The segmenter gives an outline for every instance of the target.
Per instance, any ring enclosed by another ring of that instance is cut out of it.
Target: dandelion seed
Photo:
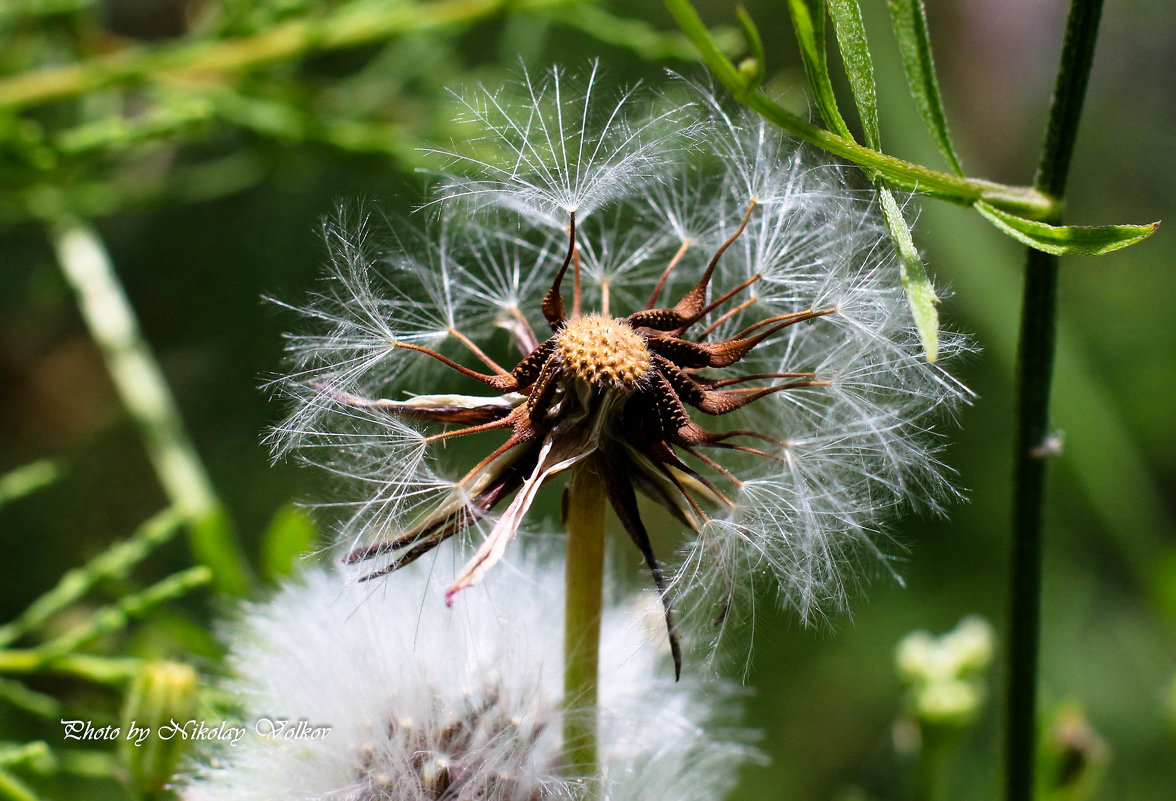
[[[358,477],[377,491],[361,498],[344,528],[352,544],[344,561],[369,565],[368,579],[396,571],[457,534],[474,530],[481,544],[445,595],[450,603],[501,560],[545,484],[576,464],[595,462],[613,509],[644,561],[663,601],[666,626],[676,659],[678,611],[725,627],[764,574],[774,577],[780,600],[808,621],[844,604],[862,554],[888,563],[878,535],[889,516],[902,505],[935,509],[953,493],[933,433],[934,422],[968,394],[947,372],[923,359],[881,215],[869,196],[849,189],[838,167],[818,163],[759,121],[729,114],[705,94],[689,127],[693,149],[675,148],[661,131],[668,118],[653,110],[645,120],[607,102],[598,115],[594,73],[569,107],[566,76],[556,70],[545,85],[528,84],[527,103],[516,108],[487,93],[483,105],[468,104],[489,138],[505,141],[512,156],[499,161],[456,160],[474,176],[452,178],[438,208],[463,211],[447,221],[448,294],[441,300],[425,292],[402,326],[399,294],[383,326],[415,332],[411,321],[447,315],[451,328],[436,346],[413,336],[396,337],[377,359],[329,367],[346,330],[323,348],[309,340],[294,363],[324,367],[308,384],[305,368],[293,376],[294,394],[315,408],[315,450],[280,425],[274,439],[343,475],[356,462]],[[672,571],[663,566],[638,495],[663,508],[658,527],[674,526],[685,534]],[[497,432],[498,444],[450,475],[439,458],[451,441]],[[437,379],[409,381],[403,366],[412,359],[488,394],[436,394]],[[506,326],[519,353],[512,359],[488,355],[493,325]],[[376,325],[379,297],[350,311],[360,332]],[[335,252],[350,276],[359,248],[348,244]],[[944,361],[965,345],[959,336],[942,334]],[[588,136],[590,119],[621,131]],[[394,269],[411,272],[418,262],[400,253]],[[388,396],[402,390],[429,392],[406,400]],[[515,223],[494,234],[493,226],[513,214]],[[395,466],[386,480],[379,449]],[[494,325],[476,313],[493,309]],[[438,280],[419,275],[422,288]]]
[[[633,107],[649,108],[652,100],[634,87],[610,102],[601,97],[599,66],[595,63],[584,82],[573,81],[557,67],[538,82],[526,74],[516,91],[496,92],[481,90],[459,99],[472,132],[469,145],[481,145],[482,156],[475,147],[455,145],[452,151],[431,151],[448,159],[453,172],[440,195],[446,199],[464,198],[480,205],[495,204],[515,211],[541,224],[562,228],[572,212],[582,221],[601,206],[630,195],[657,178],[659,169],[671,162],[676,143],[690,140],[696,128],[683,122],[680,108],[666,107],[641,117],[633,113]]]
[[[180,784],[184,801],[362,801],[468,799],[487,801],[572,801],[595,796],[610,801],[711,801],[730,789],[739,765],[756,756],[743,732],[730,727],[734,689],[727,683],[674,684],[665,671],[665,660],[621,606],[607,611],[603,638],[600,733],[601,773],[598,786],[570,776],[559,744],[562,682],[558,665],[544,665],[562,624],[546,610],[559,603],[562,574],[533,564],[527,580],[511,575],[487,582],[481,599],[455,615],[420,600],[438,589],[421,564],[406,570],[395,587],[347,583],[328,571],[314,570],[266,603],[247,607],[228,638],[234,678],[226,687],[241,701],[240,718],[233,724],[247,729],[242,740],[209,752]],[[289,721],[278,735],[270,722]]]

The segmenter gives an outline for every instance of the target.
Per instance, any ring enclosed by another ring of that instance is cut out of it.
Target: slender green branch
[[[141,592],[125,595],[116,602],[99,610],[86,622],[42,644],[38,649],[50,659],[55,655],[77,651],[104,636],[122,630],[134,619],[142,616],[157,606],[185,594],[198,587],[208,584],[212,577],[209,567],[200,565],[171,575]]]
[[[47,654],[39,649],[0,650],[0,674],[22,675],[35,673],[48,672],[74,676],[101,684],[121,684],[131,679],[141,669],[142,659],[127,657],[109,657],[86,654],[69,653],[57,655]]]
[[[80,222],[55,225],[49,231],[64,275],[77,296],[82,315],[103,356],[123,404],[140,429],[149,456],[166,494],[190,522],[190,541],[197,560],[213,569],[218,590],[242,595],[249,583],[248,567],[237,548],[221,506],[205,470],[184,428],[174,399],[159,366],[151,354],[99,235],[89,226]]]
[[[1029,248],[1027,256],[1018,357],[1017,428],[1014,459],[1014,497],[1009,616],[1009,638],[1006,735],[1006,801],[1031,801],[1034,788],[1037,665],[1039,644],[1043,511],[1049,417],[1049,400],[1055,353],[1058,257]],[[1035,180],[1037,188],[1059,199],[1063,196],[1097,35],[1103,0],[1072,0],[1043,150]],[[1060,222],[1060,212],[1047,220],[1052,223]]]
[[[0,627],[0,646],[4,646],[39,627],[51,617],[86,594],[99,581],[123,577],[156,548],[171,539],[183,519],[173,510],[169,509],[156,515],[140,526],[132,536],[123,542],[113,545],[82,567],[65,572],[54,587],[28,606],[22,614],[11,622]]]
[[[10,472],[0,476],[0,507],[34,492],[56,481],[60,474],[59,467],[49,460],[40,460],[15,469]]]
[[[128,47],[106,56],[16,76],[0,81],[0,109],[30,106],[70,98],[104,87],[147,82],[165,83],[199,79],[265,66],[315,53],[364,45],[399,35],[469,23],[494,14],[507,7],[513,11],[534,10],[569,2],[566,0],[443,0],[431,3],[381,3],[355,2],[347,11],[321,18],[299,19],[280,24],[255,35],[219,41],[193,41],[158,47]]]
[[[58,719],[63,707],[57,699],[50,695],[29,689],[22,683],[0,677],[0,698],[12,705],[29,713],[54,721]]]
[[[15,801],[39,801],[39,797],[33,790],[7,771],[0,769],[0,796]]]
[[[748,82],[718,47],[688,0],[666,0],[666,4],[683,31],[698,49],[704,62],[738,101],[802,140],[865,168],[876,170],[886,176],[892,186],[910,191],[915,191],[963,205],[971,205],[979,199],[1005,211],[1034,219],[1048,219],[1059,213],[1060,206],[1049,194],[1037,188],[1009,186],[979,179],[963,177],[935,170],[887,155],[813,124],[777,104]]]
[[[567,532],[564,656],[564,761],[569,771],[586,779],[595,780],[598,776],[597,733],[597,700],[604,552],[605,495],[598,465],[589,458],[573,468],[566,496],[565,521]]]

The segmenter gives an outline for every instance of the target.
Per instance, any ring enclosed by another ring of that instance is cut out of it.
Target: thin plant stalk
[[[190,523],[189,536],[195,559],[213,569],[215,587],[224,592],[242,595],[248,586],[248,568],[233,539],[224,512],[201,460],[186,433],[174,399],[161,370],[142,335],[136,317],[114,269],[108,252],[96,231],[86,223],[75,221],[50,226],[50,236],[63,274],[76,295],[82,316],[103,356],[119,397],[141,432],[150,461],[168,498]]]
[[[567,533],[564,656],[564,694],[565,702],[563,724],[564,762],[569,771],[592,781],[598,776],[597,725],[599,651],[602,605],[604,564],[605,490],[596,463],[590,457],[574,467],[567,489],[564,518]]]
[[[1057,257],[1029,248],[1026,263],[1018,357],[1017,429],[1014,462],[1014,496],[1008,636],[1009,640],[1006,710],[1006,801],[1031,801],[1034,793],[1036,741],[1036,693],[1039,641],[1044,487],[1047,457],[1056,449],[1050,448],[1049,400],[1056,341]],[[1102,6],[1102,0],[1072,0],[1043,149],[1035,181],[1035,188],[1057,199],[1057,208],[1061,206],[1090,70]],[[1049,223],[1061,222],[1059,212]]]
[[[279,24],[253,35],[215,41],[187,40],[159,47],[127,47],[107,55],[0,79],[0,108],[20,108],[66,99],[107,87],[140,83],[183,84],[292,60],[306,55],[360,46],[399,35],[457,26],[495,15],[503,9],[502,0],[443,0],[431,4],[351,3],[345,12],[331,15],[312,15]],[[512,5],[512,10],[536,10],[566,4],[569,0],[523,0]]]

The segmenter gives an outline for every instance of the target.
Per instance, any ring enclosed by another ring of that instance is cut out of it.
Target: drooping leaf
[[[910,230],[898,205],[889,189],[883,185],[878,186],[885,219],[900,259],[901,276],[917,331],[928,361],[935,361],[938,354],[938,314],[935,304],[938,299],[919,255],[914,245]]]
[[[824,33],[825,21],[825,10],[821,0],[789,0],[788,4],[803,63],[815,104],[829,129],[849,139],[853,138],[839,110],[828,70]]]
[[[863,129],[866,145],[875,150],[881,150],[874,72],[858,0],[827,0],[828,9],[833,22],[838,45],[847,74]]]
[[[976,201],[974,208],[1000,230],[1027,246],[1055,255],[1100,255],[1130,246],[1150,236],[1160,226],[1159,222],[1141,225],[1077,226],[1055,226],[1010,214],[982,201]]]
[[[897,39],[910,91],[927,128],[940,151],[952,170],[959,175],[963,175],[963,170],[951,142],[935,70],[923,0],[888,0],[893,29]]]

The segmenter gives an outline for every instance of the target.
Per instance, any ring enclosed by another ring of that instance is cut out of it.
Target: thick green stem
[[[1034,794],[1036,742],[1036,694],[1040,624],[1043,506],[1049,431],[1049,400],[1056,342],[1057,258],[1030,248],[1027,256],[1018,357],[1018,422],[1014,459],[1014,499],[1008,634],[1009,638],[1006,737],[1006,801],[1030,801]],[[1035,182],[1040,191],[1062,200],[1092,60],[1102,5],[1101,0],[1072,0],[1061,59],[1043,150]],[[1060,212],[1048,222],[1060,223]]]
[[[590,457],[573,468],[565,501],[565,523],[567,531],[564,654],[564,761],[569,772],[593,781],[598,775],[597,736],[597,697],[604,558],[605,495],[599,467]]]
[[[115,272],[108,253],[98,233],[84,222],[70,222],[51,227],[50,236],[65,278],[77,296],[82,316],[105,360],[113,382],[123,404],[139,428],[150,459],[166,495],[190,523],[190,542],[197,560],[212,568],[217,589],[234,594],[244,594],[249,582],[248,568],[233,539],[230,527],[201,460],[186,433],[171,391],[139,328],[138,321]]]

